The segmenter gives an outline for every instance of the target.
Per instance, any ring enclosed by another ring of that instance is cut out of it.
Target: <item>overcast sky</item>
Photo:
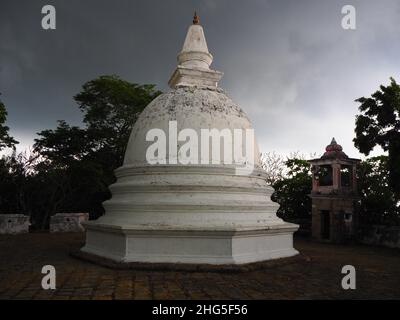
[[[101,75],[116,74],[129,81],[139,83],[154,83],[163,91],[168,90],[167,82],[176,66],[176,56],[181,48],[195,8],[199,13],[210,51],[214,57],[212,68],[226,73],[219,84],[239,104],[252,120],[261,151],[275,151],[282,154],[298,151],[306,155],[315,152],[319,155],[334,136],[350,157],[361,156],[353,145],[355,116],[359,105],[353,101],[360,96],[369,96],[382,84],[388,84],[390,75],[400,82],[400,0],[363,1],[303,0],[284,1],[250,0],[208,0],[204,1],[172,0],[153,1],[121,0],[112,1],[88,0],[39,1],[35,0],[0,0],[0,86],[1,98],[9,111],[8,124],[14,137],[21,142],[20,150],[32,144],[36,132],[56,126],[56,120],[63,119],[73,124],[80,124],[82,116],[72,97],[79,92],[83,83]],[[56,30],[49,31],[41,29],[41,7],[50,3],[56,7]],[[346,3],[356,7],[356,30],[344,30],[341,25],[342,16],[341,9]]]

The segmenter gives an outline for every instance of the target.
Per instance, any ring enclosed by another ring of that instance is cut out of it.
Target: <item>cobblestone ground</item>
[[[34,233],[12,236],[0,236],[0,299],[400,299],[400,250],[357,245],[351,246],[340,246],[316,243],[303,239],[295,239],[295,246],[306,258],[290,263],[251,272],[239,273],[188,272],[121,270],[113,270],[75,259],[68,253],[79,248],[84,244],[84,234],[56,234]],[[46,264],[55,265],[57,272],[57,290],[41,290],[41,267]],[[342,290],[341,285],[341,267],[347,264],[355,266],[357,273],[357,290]]]

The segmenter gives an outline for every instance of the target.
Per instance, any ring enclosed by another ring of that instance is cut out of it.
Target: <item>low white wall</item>
[[[28,216],[21,214],[0,214],[0,234],[14,234],[25,233],[29,232],[29,228],[30,224],[29,220],[29,216]]]
[[[50,218],[50,233],[61,232],[82,232],[85,230],[81,222],[88,221],[89,217],[89,213],[58,213]]]

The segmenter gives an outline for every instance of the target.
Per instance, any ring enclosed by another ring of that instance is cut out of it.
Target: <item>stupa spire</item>
[[[199,24],[200,22],[200,20],[196,12],[195,10],[193,20],[193,24]]]
[[[213,56],[209,52],[203,29],[203,28],[200,24],[200,19],[195,11],[193,19],[193,24],[189,27],[182,49],[177,58],[178,62],[178,66],[169,81],[170,87],[182,86],[217,87],[217,83],[222,77],[223,73],[210,69],[210,66],[213,60]]]
[[[199,68],[208,69],[213,59],[212,55],[209,52],[203,29],[203,27],[199,24],[199,20],[195,12],[193,23],[189,28],[181,51],[178,56],[178,61],[181,65],[195,67]]]

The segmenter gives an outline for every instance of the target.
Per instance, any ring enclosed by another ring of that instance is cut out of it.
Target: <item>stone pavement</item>
[[[0,235],[0,299],[400,299],[400,250],[359,245],[345,246],[322,244],[299,238],[295,239],[295,246],[305,258],[277,266],[241,273],[194,272],[126,270],[113,270],[71,257],[69,253],[81,247],[84,242],[84,235],[79,233],[52,234],[44,233],[32,233],[12,236],[8,235]],[[41,290],[41,267],[47,264],[54,265],[57,271],[57,290]],[[341,285],[341,267],[347,264],[355,266],[357,273],[357,290],[342,290]]]

